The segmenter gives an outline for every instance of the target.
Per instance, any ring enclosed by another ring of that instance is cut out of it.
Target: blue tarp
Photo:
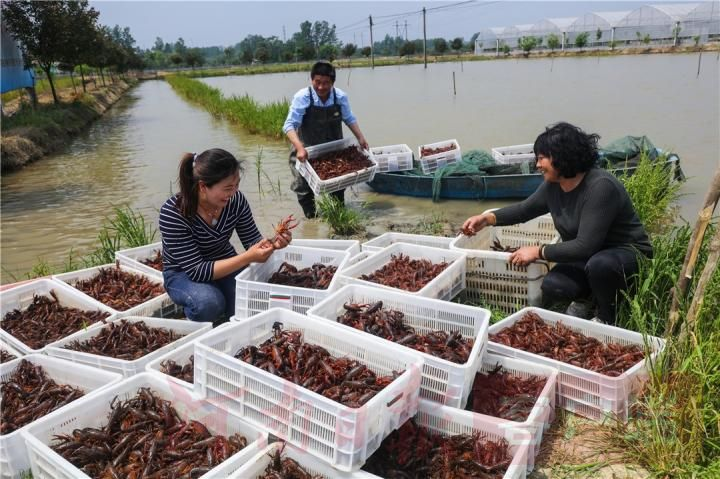
[[[34,72],[30,69],[25,69],[22,54],[17,41],[11,36],[4,23],[2,23],[1,32],[2,36],[1,51],[1,74],[0,72],[1,93],[3,93],[21,88],[34,86]]]

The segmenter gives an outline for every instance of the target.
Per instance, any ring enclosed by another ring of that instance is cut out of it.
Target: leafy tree
[[[165,44],[162,39],[161,37],[156,37],[156,39],[153,48],[154,51],[163,51],[164,49]]]
[[[595,34],[596,42],[597,43],[599,43],[602,37],[602,31],[598,26],[598,28]]]
[[[463,40],[461,37],[457,37],[452,40],[450,45],[451,49],[455,51],[457,53],[461,52],[460,51],[463,47]]]
[[[357,46],[352,43],[348,43],[343,46],[342,51],[342,55],[347,58],[351,57],[355,54],[357,50]]]
[[[13,37],[20,42],[28,66],[33,62],[37,64],[47,76],[55,104],[59,102],[52,75],[52,68],[55,63],[68,60],[74,57],[77,51],[73,46],[73,36],[77,28],[86,28],[95,22],[99,12],[88,6],[88,1],[70,2],[41,2],[15,0],[17,1],[2,1],[2,17]],[[77,19],[86,19],[76,25]]]
[[[320,58],[326,59],[331,62],[337,58],[338,54],[338,50],[336,46],[331,44],[325,44],[320,47],[319,54]]]
[[[518,45],[522,50],[525,57],[528,57],[532,49],[534,49],[537,45],[537,38],[533,36],[522,36],[518,41]]]
[[[183,57],[178,53],[172,53],[170,56],[170,60],[173,65],[177,67],[179,67],[183,62]]]
[[[225,63],[229,65],[233,64],[233,61],[235,52],[234,48],[230,47],[228,47],[223,50],[224,55]]]
[[[241,53],[241,58],[243,63],[249,64],[252,62],[254,55],[252,50],[247,49],[243,49]]]
[[[269,57],[269,53],[267,48],[263,45],[261,45],[255,50],[254,57],[256,60],[262,63],[266,63],[268,61]]]
[[[700,40],[701,39],[700,35],[695,35],[697,36],[693,36],[693,38],[694,46],[697,47],[699,46]]]
[[[643,36],[642,41],[645,45],[648,45],[651,41],[651,37],[649,33],[648,33]]]
[[[410,42],[408,41],[403,44],[400,49],[400,56],[409,56],[414,55],[416,50],[414,42]]]
[[[581,32],[576,36],[575,41],[575,46],[580,49],[580,51],[587,45],[589,36],[588,32]]]
[[[93,54],[93,47],[97,34],[97,16],[96,12],[88,15],[85,11],[83,4],[76,2],[72,2],[67,5],[69,12],[71,22],[74,28],[72,41],[69,44],[63,57],[63,61],[69,67],[71,67],[71,79],[74,86],[74,79],[72,79],[72,73],[76,66],[80,65],[81,80],[83,91],[87,92],[82,63],[91,62]]]
[[[186,51],[185,58],[185,63],[193,69],[197,66],[201,66],[205,63],[205,59],[201,52],[199,48],[191,48]]]
[[[183,38],[181,36],[175,43],[173,47],[173,52],[178,54],[183,55],[187,52],[187,47]]]
[[[547,40],[547,46],[553,51],[560,46],[560,39],[558,35],[554,33],[552,33],[548,35]]]
[[[503,43],[501,49],[504,55],[508,56],[511,52],[511,49],[509,45],[505,43]]]
[[[612,40],[608,42],[608,46],[610,47],[613,52],[618,43],[616,40]]]
[[[368,46],[369,47],[363,47],[361,51],[361,53],[364,57],[368,58],[371,54],[372,53],[372,49]]]
[[[443,55],[448,49],[448,45],[447,41],[443,38],[438,38],[434,40],[434,48],[435,52],[441,55]]]

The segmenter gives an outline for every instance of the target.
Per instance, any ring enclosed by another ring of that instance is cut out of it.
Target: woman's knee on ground
[[[601,251],[592,256],[588,261],[585,267],[585,273],[589,281],[593,287],[615,285],[620,286],[625,284],[625,274],[622,259],[608,251]]]

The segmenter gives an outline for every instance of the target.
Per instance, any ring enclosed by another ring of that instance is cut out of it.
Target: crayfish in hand
[[[291,230],[297,227],[299,224],[292,214],[285,218],[280,221],[277,226],[274,226],[275,234],[273,238],[269,240],[273,247],[280,238],[289,236]]]

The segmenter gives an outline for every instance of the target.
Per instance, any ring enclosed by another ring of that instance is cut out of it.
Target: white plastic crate
[[[375,253],[373,252],[367,251],[363,251],[349,258],[345,264],[343,268],[344,269],[345,269],[356,264],[361,261],[373,255]]]
[[[363,150],[363,152],[372,163],[372,166],[353,172],[333,178],[325,180],[321,180],[313,168],[309,161],[295,161],[295,168],[308,183],[311,189],[316,195],[320,195],[324,193],[329,193],[345,189],[355,184],[372,181],[377,169],[377,164],[369,153]],[[306,148],[309,160],[330,152],[342,150],[350,146],[360,146],[354,137],[320,144]]]
[[[396,232],[386,232],[377,237],[362,243],[362,251],[378,251],[392,244],[400,242],[405,243],[444,249],[450,249],[450,245],[454,238],[446,237]]]
[[[487,304],[510,314],[527,305],[539,306],[542,299],[541,283],[551,266],[546,261],[537,261],[525,266],[509,264],[510,253],[489,250],[495,239],[504,246],[515,247],[555,243],[560,239],[550,215],[544,215],[524,223],[510,226],[494,227],[486,227],[473,236],[459,235],[451,241],[450,249],[467,253],[467,286],[466,293],[469,299]]]
[[[60,304],[65,307],[70,307],[85,311],[103,311],[109,314],[105,321],[110,322],[116,318],[116,312],[110,308],[98,302],[63,283],[47,279],[38,279],[0,293],[0,315],[3,319],[10,312],[17,309],[24,310],[32,303],[35,295],[50,297],[50,290],[54,292]],[[34,349],[20,340],[4,329],[0,329],[0,337],[15,348],[25,354],[44,353],[45,347]],[[86,330],[102,327],[102,321],[87,326]]]
[[[18,359],[24,356],[24,354],[18,350],[15,349],[7,343],[1,339],[0,340],[0,350],[4,350],[7,353],[11,354],[16,357],[14,359]]]
[[[448,436],[464,434],[470,435],[479,431],[481,439],[494,441],[507,440],[509,445],[508,452],[512,457],[511,462],[502,479],[525,479],[527,475],[527,460],[529,452],[530,434],[524,429],[515,429],[509,421],[479,415],[426,400],[420,400],[415,421],[417,425],[426,429],[433,433]],[[374,475],[370,477],[379,477]]]
[[[378,164],[377,172],[388,172],[413,170],[413,153],[407,144],[392,145],[379,147],[374,147],[370,149],[373,158]]]
[[[419,146],[418,149],[418,156],[421,167],[424,174],[428,174],[432,173],[439,168],[461,161],[462,157],[460,146],[456,139],[452,139]],[[452,144],[456,146],[454,149],[444,152],[426,156],[422,156],[422,148],[433,148],[446,147]]]
[[[326,250],[337,250],[350,252],[349,253],[351,257],[359,254],[361,250],[359,241],[357,240],[316,239],[307,239],[295,238],[291,241],[290,246],[308,247]]]
[[[99,304],[104,304],[95,298],[75,288],[75,284],[81,281],[88,280],[98,275],[100,269],[105,268],[115,268],[116,264],[108,264],[99,266],[51,276],[53,280],[62,282],[71,287],[83,295],[91,299]],[[126,310],[120,311],[107,305],[104,305],[116,312],[125,315],[137,315],[146,308],[159,308],[171,301],[166,292],[147,301]],[[149,274],[121,264],[120,269],[128,273],[139,275],[144,277],[154,283],[162,285],[163,283],[162,277]]]
[[[483,357],[481,366],[477,372],[487,373],[492,370],[498,365],[502,366],[503,371],[512,375],[524,378],[532,376],[541,376],[546,378],[546,383],[528,417],[524,422],[507,420],[514,427],[527,430],[531,435],[528,457],[528,472],[533,471],[535,458],[539,452],[542,439],[545,430],[549,429],[550,425],[554,419],[557,377],[560,372],[555,368],[519,359],[488,353]],[[483,418],[489,416],[477,413],[473,413]]]
[[[121,375],[86,366],[72,364],[64,360],[55,358],[40,354],[32,354],[0,365],[0,380],[3,382],[8,380],[23,359],[42,367],[50,378],[60,385],[69,385],[81,389],[87,394],[122,380]],[[30,469],[30,458],[28,454],[22,432],[43,419],[60,413],[83,398],[80,398],[27,425],[8,434],[0,435],[0,478],[6,478],[19,477],[23,471]]]
[[[156,269],[143,263],[143,260],[154,259],[158,252],[162,252],[162,242],[158,242],[153,244],[117,251],[115,255],[116,260],[120,262],[121,265],[125,265],[148,274],[162,278],[162,271]]]
[[[349,303],[364,304],[373,304],[379,301],[383,301],[383,308],[401,311],[404,315],[404,322],[413,328],[420,334],[441,330],[447,332],[459,331],[463,337],[474,341],[468,361],[462,364],[455,363],[411,348],[406,348],[421,355],[424,359],[420,396],[452,407],[465,407],[475,374],[481,362],[481,353],[487,341],[490,312],[485,309],[461,305],[399,292],[382,290],[373,287],[357,285],[349,285],[342,288],[309,310],[308,316],[334,322],[347,311],[342,306]],[[336,323],[352,331],[359,331],[351,327]],[[391,344],[398,343],[379,338]]]
[[[347,471],[357,470],[379,446],[383,438],[416,413],[423,361],[420,355],[365,334],[351,331],[339,325],[276,308],[240,322],[236,322],[220,331],[207,334],[195,343],[195,392],[220,407],[237,414],[245,420],[318,457],[340,470]],[[242,347],[260,344],[273,336],[272,328],[275,322],[282,322],[284,330],[301,331],[306,342],[323,347],[333,356],[358,360],[380,376],[404,371],[399,377],[359,408],[348,407],[233,357]]]
[[[523,359],[536,363],[553,367],[559,370],[557,385],[557,405],[582,416],[596,420],[602,420],[610,416],[616,416],[623,421],[627,421],[629,404],[640,390],[648,375],[645,361],[653,361],[666,344],[664,340],[619,328],[533,307],[528,307],[491,326],[488,334],[494,334],[512,325],[528,312],[534,312],[550,325],[554,325],[560,322],[575,331],[597,339],[606,344],[611,342],[626,345],[634,344],[643,347],[648,345],[653,352],[650,356],[639,362],[619,376],[611,377],[552,359],[493,342],[489,342],[489,351],[505,356]]]
[[[531,160],[535,160],[535,156],[533,148],[535,144],[529,143],[531,144],[525,144],[508,146],[496,147],[491,149],[492,156],[498,164],[511,164],[520,163]]]
[[[319,477],[326,479],[359,479],[376,477],[363,471],[349,472],[344,472],[332,467],[310,454],[304,452],[290,444],[280,441],[269,445],[252,458],[242,467],[229,477],[229,479],[251,479],[262,477],[267,466],[272,462],[272,456],[278,451],[282,451],[281,457],[287,457],[294,460],[309,474],[314,478]]]
[[[55,435],[70,434],[75,428],[100,427],[106,424],[111,402],[117,397],[122,401],[135,397],[139,388],[149,387],[157,397],[170,401],[182,420],[195,420],[204,424],[212,434],[228,436],[238,433],[246,437],[249,445],[201,477],[207,479],[218,477],[228,477],[243,465],[261,449],[267,445],[267,433],[250,425],[233,415],[195,397],[189,392],[150,373],[142,373],[75,402],[60,413],[49,416],[32,424],[23,432],[30,457],[34,479],[57,478],[69,479],[88,478],[84,473],[51,449],[49,445]]]
[[[381,250],[350,267],[344,269],[339,273],[341,284],[358,284],[380,288],[391,291],[399,291],[414,295],[444,300],[449,300],[465,289],[466,255],[461,252],[404,243],[395,243]],[[361,274],[371,274],[391,261],[392,254],[398,256],[402,253],[412,259],[426,259],[435,264],[443,262],[450,263],[443,271],[417,292],[411,292],[360,279]]]
[[[280,250],[275,251],[265,263],[253,263],[236,276],[236,299],[235,316],[239,319],[246,318],[275,307],[279,307],[292,310],[303,314],[317,302],[325,298],[339,286],[339,272],[351,255],[347,251],[331,250],[325,250],[314,248],[294,246],[289,246]],[[310,267],[316,263],[321,263],[327,266],[336,266],[337,270],[327,289],[323,290],[268,283],[269,278],[279,269],[285,261],[300,269]]]
[[[96,336],[101,332],[102,328],[79,332],[46,346],[46,353],[51,356],[58,357],[77,363],[86,364],[110,371],[119,373],[126,377],[132,376],[144,371],[146,364],[155,358],[175,349],[184,344],[192,341],[211,329],[211,323],[184,321],[156,318],[130,316],[116,319],[116,323],[122,320],[126,320],[130,322],[145,322],[148,327],[159,328],[165,328],[184,335],[175,341],[160,348],[138,359],[132,360],[126,360],[66,349],[65,346],[76,340],[82,342]]]

